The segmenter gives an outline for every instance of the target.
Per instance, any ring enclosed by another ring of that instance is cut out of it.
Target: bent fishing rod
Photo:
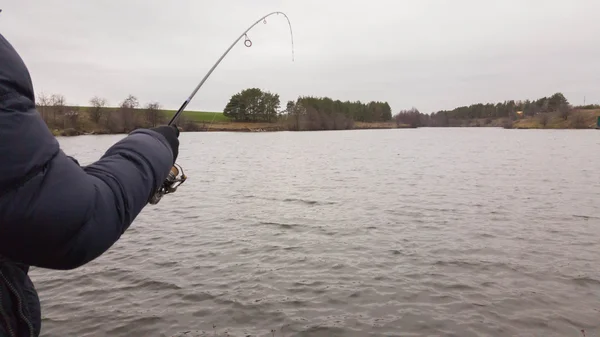
[[[225,57],[242,38],[245,37],[244,45],[247,47],[252,47],[252,42],[247,35],[250,30],[262,21],[266,25],[266,18],[273,15],[283,15],[287,20],[290,31],[292,51],[292,61],[294,61],[294,49],[293,34],[290,20],[285,13],[277,11],[276,12],[272,12],[260,18],[249,27],[235,40],[210,69],[200,82],[186,99],[168,123],[169,126],[176,126],[176,123],[187,106],[208,78]],[[181,166],[176,163],[171,169],[167,177],[161,186],[151,198],[149,202],[151,204],[157,204],[162,198],[166,194],[174,193],[177,189],[187,178]]]

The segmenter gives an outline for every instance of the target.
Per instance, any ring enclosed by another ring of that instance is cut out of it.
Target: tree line
[[[556,93],[549,97],[544,97],[533,101],[529,100],[521,101],[517,101],[511,100],[494,104],[490,103],[486,104],[475,104],[468,106],[459,107],[449,111],[437,111],[434,115],[446,114],[449,118],[460,119],[487,118],[505,118],[516,117],[516,112],[521,112],[525,116],[533,116],[539,113],[560,112],[564,119],[567,119],[568,113],[572,108],[565,96],[561,93]]]
[[[403,110],[394,115],[394,119],[398,125],[403,124],[415,127],[427,126],[434,127],[463,126],[465,121],[482,119],[484,124],[496,119],[506,119],[507,123],[521,118],[536,116],[544,127],[547,124],[551,114],[557,115],[564,120],[568,119],[574,108],[562,93],[558,92],[548,97],[544,97],[534,100],[517,101],[513,100],[495,103],[489,103],[485,104],[481,103],[458,107],[452,110],[443,110],[428,114],[421,113],[418,109],[414,108],[407,110]]]
[[[224,115],[235,121],[252,122],[284,122],[290,130],[324,130],[347,129],[352,128],[355,121],[368,122],[385,122],[392,120],[392,111],[390,105],[386,102],[371,101],[367,103],[335,100],[328,97],[301,96],[295,101],[288,101],[284,110],[280,108],[280,95],[256,88],[249,88],[233,95],[224,109]]]
[[[328,97],[300,96],[294,101],[289,101],[282,110],[279,95],[256,88],[248,88],[232,95],[222,113],[233,122],[249,122],[278,123],[277,127],[295,131],[308,130],[338,130],[354,128],[356,122],[385,122],[394,121],[398,127],[424,127],[473,126],[490,125],[497,126],[499,120],[506,127],[511,127],[513,121],[522,118],[535,117],[544,128],[552,115],[565,120],[569,119],[572,127],[585,127],[586,122],[581,114],[573,114],[574,109],[600,109],[600,106],[595,104],[573,107],[562,93],[558,92],[550,96],[532,100],[518,101],[512,100],[495,103],[481,103],[458,107],[451,110],[442,110],[429,114],[422,113],[416,108],[400,111],[394,115],[388,102],[374,101],[367,102],[334,100]],[[136,97],[130,94],[114,107],[109,107],[107,99],[95,95],[89,101],[89,106],[83,107],[68,105],[64,96],[60,94],[47,95],[41,92],[36,99],[36,106],[43,119],[51,130],[64,130],[68,133],[77,134],[82,131],[100,133],[126,133],[138,128],[153,127],[167,122],[167,117],[159,102],[152,101],[142,105]],[[177,124],[185,130],[196,132],[201,126],[183,116]]]
[[[392,120],[392,113],[391,108],[387,102],[380,102],[372,101],[368,103],[334,100],[327,97],[319,97],[306,96],[298,98],[296,101],[288,101],[286,108],[284,112],[284,117],[290,130],[334,130],[349,129],[353,128],[355,122],[384,122]]]
[[[277,127],[290,130],[327,130],[350,129],[354,127],[354,122],[386,122],[392,120],[391,106],[386,102],[373,101],[366,103],[359,101],[342,101],[324,97],[300,96],[294,101],[288,101],[286,107],[282,109],[279,95],[256,88],[249,88],[232,95],[223,112],[224,116],[235,122],[250,122],[277,123]],[[153,127],[167,122],[167,117],[159,102],[149,102],[142,106],[138,98],[130,94],[115,106],[109,106],[107,98],[96,96],[89,99],[89,106],[79,106],[67,105],[65,95],[40,93],[36,98],[36,108],[49,128],[56,133],[70,135],[85,133],[127,133],[135,129]],[[182,116],[177,125],[188,131],[198,131],[202,126]]]

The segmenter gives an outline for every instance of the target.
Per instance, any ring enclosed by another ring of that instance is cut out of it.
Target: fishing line
[[[243,44],[247,47],[252,47],[252,42],[248,36],[248,32],[260,22],[267,23],[266,18],[273,15],[283,15],[287,20],[290,32],[292,52],[292,61],[294,61],[294,48],[293,33],[291,23],[287,15],[283,12],[275,11],[277,12],[272,12],[260,18],[249,27],[238,37],[220,57],[198,84],[174,115],[169,122],[168,125],[175,125],[178,120],[187,106],[211,74],[224,58],[243,36],[245,39]],[[161,200],[164,195],[175,192],[176,190],[187,178],[181,166],[175,163],[168,175],[163,184],[151,198],[149,202],[151,204],[156,204]],[[214,121],[217,114],[215,113],[211,121],[208,126],[206,132],[208,130]]]

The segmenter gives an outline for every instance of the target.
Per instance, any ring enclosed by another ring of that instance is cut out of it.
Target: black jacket
[[[152,193],[166,178],[173,162],[173,153],[165,138],[155,131],[144,129],[134,131],[111,147],[96,163],[83,167],[64,153],[35,108],[33,85],[25,64],[7,40],[0,33],[0,336],[38,336],[40,329],[40,309],[36,292],[27,274],[29,266],[57,269],[73,269],[95,259],[112,246],[129,226],[147,203]]]

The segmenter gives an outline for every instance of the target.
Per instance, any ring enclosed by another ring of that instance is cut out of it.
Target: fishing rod
[[[268,14],[262,17],[255,22],[242,33],[229,47],[220,57],[203,78],[184,102],[171,119],[168,124],[170,126],[175,126],[178,120],[187,106],[215,69],[235,45],[245,36],[244,46],[248,47],[252,47],[252,42],[247,35],[250,30],[262,21],[266,25],[266,18],[273,15],[283,15],[287,20],[290,31],[292,51],[292,61],[294,61],[294,49],[293,34],[290,20],[285,13],[277,11]],[[161,200],[164,195],[175,192],[176,190],[187,178],[181,166],[175,163],[163,184],[150,199],[149,204],[156,204]]]

